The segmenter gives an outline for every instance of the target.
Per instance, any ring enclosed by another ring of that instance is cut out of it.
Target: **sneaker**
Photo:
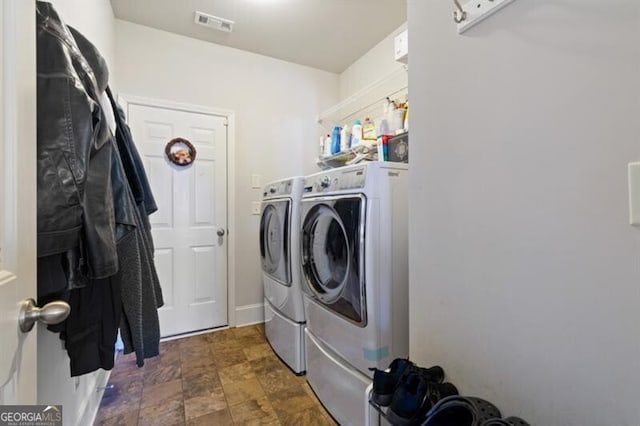
[[[407,359],[401,358],[397,358],[391,362],[388,371],[380,370],[376,368],[369,368],[374,371],[373,386],[371,400],[380,406],[388,406],[391,402],[394,393],[398,385],[406,375],[412,373],[421,375],[428,381],[442,383],[444,379],[444,370],[439,366],[428,368],[419,367]]]
[[[430,408],[441,399],[449,396],[458,394],[457,388],[450,383],[438,383],[430,381],[422,374],[413,372],[406,375],[398,386],[392,398],[387,415],[392,424],[405,426],[408,425],[421,424]]]
[[[411,372],[421,375],[427,379],[427,381],[438,383],[443,383],[444,379],[444,370],[439,366],[435,366],[428,368],[414,366],[410,368]]]
[[[380,370],[376,368],[370,368],[371,371],[374,371],[373,383],[373,387],[371,396],[371,400],[375,403],[381,406],[388,406],[390,403],[397,386],[403,376],[408,369],[415,366],[412,362],[407,359],[401,358],[397,358],[392,361],[389,367],[388,372],[384,370]]]

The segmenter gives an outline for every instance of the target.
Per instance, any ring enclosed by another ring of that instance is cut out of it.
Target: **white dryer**
[[[305,374],[304,335],[305,318],[301,285],[300,260],[300,203],[304,181],[304,177],[293,177],[269,183],[265,186],[261,208],[260,237],[260,249],[263,274],[265,317],[265,331],[266,337],[275,352],[296,374]]]
[[[407,179],[408,165],[399,163],[373,162],[330,170],[306,177],[302,206],[302,263],[307,321],[305,340],[308,382],[325,407],[340,424],[364,425],[368,423],[367,387],[372,381],[371,367],[385,369],[394,358],[408,356],[409,348],[408,325],[408,272]]]

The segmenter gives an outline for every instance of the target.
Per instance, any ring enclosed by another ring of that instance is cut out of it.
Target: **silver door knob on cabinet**
[[[35,301],[32,299],[26,299],[21,304],[19,315],[19,325],[22,332],[30,332],[36,321],[39,321],[46,324],[58,324],[64,321],[69,315],[71,310],[70,305],[63,301],[54,301],[47,304],[41,308],[37,307]]]
[[[225,234],[225,230],[223,228],[219,228],[217,231],[217,235],[220,237],[224,236]]]

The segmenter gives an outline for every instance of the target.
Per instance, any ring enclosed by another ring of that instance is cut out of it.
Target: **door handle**
[[[225,234],[225,230],[222,228],[218,228],[218,230],[216,232],[219,237],[223,237]]]
[[[25,333],[31,331],[36,321],[51,325],[52,324],[58,324],[64,321],[69,316],[71,309],[68,303],[61,301],[53,301],[40,308],[36,306],[35,300],[31,299],[26,299],[21,303],[19,315],[19,322],[20,330]]]

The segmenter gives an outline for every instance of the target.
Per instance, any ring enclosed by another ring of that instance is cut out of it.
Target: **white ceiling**
[[[406,21],[406,0],[111,0],[115,16],[120,19],[163,30],[284,60],[333,72],[340,73],[399,26]],[[193,23],[195,10],[235,21],[232,33],[219,32]]]

